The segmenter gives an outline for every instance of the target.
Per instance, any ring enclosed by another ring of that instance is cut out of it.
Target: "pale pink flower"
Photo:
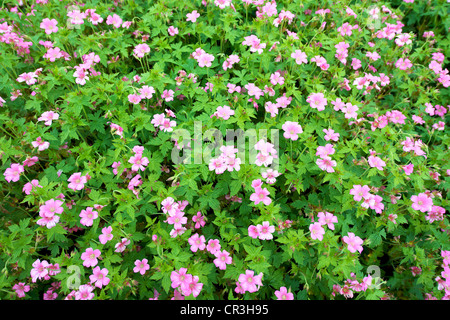
[[[56,33],[58,31],[58,27],[56,26],[58,23],[56,19],[52,19],[44,18],[41,23],[40,26],[41,29],[44,29],[46,34]]]
[[[300,125],[296,122],[287,121],[283,124],[282,128],[284,131],[283,135],[286,139],[290,139],[294,141],[298,139],[298,134],[302,133],[303,131],[301,125]]]
[[[368,157],[368,163],[370,167],[374,167],[378,169],[379,170],[383,171],[383,167],[387,166],[386,165],[386,164],[382,159],[377,156],[374,156],[372,155]]]
[[[309,229],[311,233],[311,238],[314,239],[321,241],[323,240],[323,236],[325,233],[325,231],[321,224],[318,222],[314,222],[316,223],[310,224]]]
[[[81,210],[81,212],[79,215],[81,218],[80,223],[85,226],[92,226],[95,219],[98,218],[98,212],[93,210],[93,208],[92,207],[88,207],[85,209]]]
[[[326,135],[324,137],[325,140],[327,141],[331,140],[336,141],[338,141],[340,134],[335,132],[333,129],[323,129],[323,131]]]
[[[275,227],[270,225],[269,222],[270,221],[264,221],[261,225],[257,225],[258,234],[259,234],[258,238],[261,240],[269,240],[273,239],[273,237],[272,233],[276,232],[275,231]]]
[[[240,274],[238,280],[242,288],[243,292],[247,291],[251,293],[258,291],[260,286],[262,286],[262,281],[261,283],[262,277],[262,273],[258,274],[260,275],[255,275],[253,270],[246,270],[245,274]]]
[[[24,173],[24,166],[20,164],[14,163],[12,164],[11,164],[9,168],[6,169],[4,173],[5,179],[8,182],[12,182],[10,181],[16,182],[20,179],[20,175],[23,171]]]
[[[192,221],[195,222],[194,228],[198,229],[199,228],[203,227],[206,223],[203,216],[199,210],[196,215],[192,217]]]
[[[20,282],[16,284],[11,288],[15,291],[15,292],[17,295],[17,297],[21,298],[25,297],[25,293],[30,291],[30,286],[25,284],[24,282]]]
[[[110,15],[107,16],[106,24],[108,25],[112,25],[116,28],[120,28],[123,22],[123,21],[120,16],[116,15],[118,14],[113,14],[112,16]]]
[[[186,14],[187,19],[185,20],[187,21],[191,21],[193,23],[197,22],[196,21],[200,16],[200,14],[196,11],[198,10],[195,10],[190,13]]]
[[[309,103],[311,107],[317,109],[318,111],[322,111],[324,110],[326,105],[327,105],[327,99],[325,98],[323,93],[314,93],[307,97],[306,101]]]
[[[46,260],[40,261],[40,259],[37,259],[32,265],[32,270],[30,271],[30,275],[32,278],[32,282],[34,283],[38,280],[39,280],[48,276],[48,268],[49,264]]]
[[[178,28],[173,26],[169,26],[168,31],[168,32],[170,36],[174,36],[179,33],[179,32]]]
[[[84,184],[87,183],[87,177],[81,175],[81,172],[80,172],[72,174],[67,181],[70,182],[67,187],[75,191],[76,190],[80,190],[84,188]]]
[[[171,287],[175,289],[176,288],[177,288],[181,285],[190,283],[192,278],[192,275],[187,273],[187,269],[185,268],[181,268],[177,271],[172,271],[170,277],[171,283]]]
[[[293,58],[295,59],[297,64],[307,63],[307,58],[306,53],[305,53],[300,50],[296,50],[291,54],[291,58]]]
[[[102,228],[102,233],[103,234],[99,235],[99,240],[101,244],[105,244],[109,241],[113,239],[112,230],[112,226],[110,226]]]
[[[101,253],[99,249],[88,248],[81,254],[81,258],[83,261],[83,266],[88,267],[92,267],[96,266],[98,262],[97,258],[101,255]]]
[[[336,216],[329,212],[319,212],[318,215],[318,222],[320,225],[324,225],[326,224],[330,230],[334,230],[335,229],[334,224],[338,222],[338,218]]]
[[[93,286],[89,284],[84,284],[86,285],[81,285],[79,286],[78,291],[75,292],[75,300],[91,300],[93,299],[95,295],[92,291],[94,290],[94,287]]]
[[[208,242],[206,247],[207,251],[211,253],[211,254],[215,254],[216,252],[220,251],[221,247],[220,243],[218,239],[210,239]]]
[[[142,275],[144,275],[146,271],[150,269],[150,267],[148,263],[148,259],[145,259],[145,258],[141,260],[136,260],[135,262],[135,266],[133,269],[133,270],[135,273],[139,273]]]
[[[198,296],[203,286],[203,283],[200,283],[199,280],[198,276],[192,276],[190,279],[191,281],[187,283],[181,283],[181,289],[182,293],[184,296],[188,296],[192,294],[194,298]]]
[[[212,260],[216,267],[217,267],[221,270],[225,270],[227,264],[231,264],[232,263],[232,259],[229,253],[225,250],[221,251],[219,250],[214,253],[216,259]]]
[[[191,246],[190,249],[192,252],[196,252],[199,250],[203,250],[206,248],[205,241],[206,241],[204,236],[202,234],[200,237],[198,233],[193,234],[188,240],[188,242]]]
[[[28,195],[31,194],[33,187],[38,187],[43,188],[41,187],[43,186],[39,185],[39,181],[37,179],[33,179],[32,181],[25,184],[22,190],[24,193]]]
[[[355,201],[359,201],[364,198],[364,199],[368,199],[370,195],[369,193],[370,189],[370,187],[366,185],[363,186],[359,185],[353,185],[353,188],[351,189],[349,193],[354,196],[354,199]]]
[[[412,65],[411,61],[407,58],[400,58],[396,61],[395,65],[398,69],[402,70],[406,70],[412,67]]]
[[[93,274],[89,276],[90,282],[90,283],[94,283],[95,287],[101,288],[109,284],[110,280],[107,276],[108,272],[107,268],[100,269],[100,268],[101,267],[97,266],[93,269]]]
[[[43,151],[49,148],[50,143],[46,141],[43,141],[41,137],[39,137],[34,141],[32,141],[32,144],[34,148],[38,148],[39,151]]]
[[[359,237],[354,234],[355,233],[348,232],[348,235],[342,238],[344,242],[349,246],[347,247],[350,252],[355,253],[357,250],[360,254],[362,252],[363,248],[361,245],[362,245],[364,241]]]
[[[254,202],[255,205],[260,204],[258,203],[262,202],[266,205],[268,205],[273,201],[267,196],[270,194],[267,188],[261,189],[263,188],[256,188],[254,193],[250,195],[250,200]]]
[[[49,126],[51,125],[53,120],[55,120],[59,119],[59,114],[52,111],[47,111],[43,113],[42,113],[40,117],[36,120],[39,121],[44,121],[44,125]]]
[[[292,292],[288,292],[287,288],[283,286],[278,290],[275,291],[275,295],[277,298],[277,300],[294,300],[294,296]]]
[[[130,240],[126,238],[122,238],[120,242],[116,243],[115,248],[115,252],[120,252],[118,253],[125,251],[126,247],[126,246],[130,244]]]
[[[418,193],[420,194],[411,196],[412,206],[413,210],[418,210],[422,212],[427,212],[432,210],[433,202],[432,198],[430,197],[425,193]]]

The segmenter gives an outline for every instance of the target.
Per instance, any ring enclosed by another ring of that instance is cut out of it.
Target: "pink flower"
[[[55,120],[59,119],[59,114],[56,113],[52,111],[47,111],[43,113],[42,113],[40,117],[36,120],[39,121],[44,121],[44,125],[49,126],[51,125],[53,120]]]
[[[410,175],[413,172],[414,164],[411,163],[402,167],[406,175]]]
[[[250,270],[246,270],[245,274],[240,274],[238,280],[240,284],[243,291],[244,292],[248,291],[248,292],[252,293],[258,291],[259,287],[262,286],[262,281],[261,283],[262,277],[262,272],[258,275],[254,275],[254,271]]]
[[[223,106],[218,106],[215,113],[212,115],[225,120],[228,120],[230,117],[231,116],[235,114],[235,111],[230,108],[229,106],[225,105]]]
[[[149,161],[147,157],[143,157],[142,154],[136,154],[133,156],[131,156],[128,162],[132,164],[132,171],[140,171],[138,170],[144,171],[146,166],[149,164]]]
[[[338,218],[331,213],[327,212],[319,212],[318,215],[318,222],[320,225],[324,225],[326,224],[330,230],[334,230],[334,223],[336,223],[338,222]]]
[[[37,259],[32,265],[32,270],[30,271],[30,275],[32,278],[32,282],[34,283],[39,279],[45,278],[48,274],[48,269],[49,264],[46,260],[40,261],[40,259]]]
[[[17,295],[17,297],[21,298],[25,297],[25,293],[30,291],[30,286],[25,284],[24,282],[20,282],[16,284],[12,287],[12,288],[15,292]]]
[[[219,250],[214,253],[216,259],[212,260],[216,267],[217,267],[221,270],[225,270],[227,264],[231,264],[232,263],[232,259],[230,255],[227,251],[224,250],[222,251]]]
[[[150,48],[147,43],[144,43],[136,45],[133,51],[134,55],[139,58],[145,57],[144,56],[145,54],[150,52]]]
[[[422,212],[427,212],[432,210],[433,202],[432,198],[430,197],[425,193],[418,193],[420,194],[411,196],[412,206],[413,210],[418,210]]]
[[[99,240],[101,244],[107,244],[105,243],[113,239],[112,230],[112,226],[108,226],[110,227],[106,227],[102,228],[102,233],[103,234],[99,235]]]
[[[259,230],[257,226],[251,225],[248,228],[248,235],[253,238],[255,239],[259,237]]]
[[[52,19],[44,18],[41,23],[40,26],[41,29],[45,29],[45,33],[48,34],[55,33],[58,31],[58,27],[56,26],[58,23],[56,19]]]
[[[255,205],[260,204],[258,203],[262,202],[266,205],[268,205],[273,201],[267,196],[270,194],[267,188],[261,189],[263,188],[256,188],[254,193],[250,195],[250,200],[254,202]]]
[[[92,267],[96,266],[98,262],[97,258],[101,255],[101,253],[99,249],[87,248],[86,251],[81,254],[81,258],[83,261],[83,266],[88,267]]]
[[[84,284],[86,285],[80,285],[77,292],[75,294],[75,300],[91,300],[93,299],[95,295],[92,291],[94,290],[94,287],[93,286],[89,284]]]
[[[321,241],[323,240],[323,236],[325,233],[325,231],[321,224],[318,222],[314,222],[316,223],[310,224],[309,229],[311,233],[311,238],[314,239]]]
[[[177,27],[171,26],[168,28],[168,32],[170,36],[174,36],[179,33],[179,31]]]
[[[41,137],[39,137],[34,141],[32,141],[32,144],[34,148],[38,148],[39,151],[43,151],[49,148],[49,142],[43,141]]]
[[[187,217],[184,217],[184,212],[180,210],[177,210],[176,212],[168,217],[167,222],[172,225],[174,225],[175,230],[176,229],[178,229],[182,228],[183,225],[187,223]]]
[[[85,226],[92,226],[93,224],[94,219],[98,218],[98,212],[93,210],[93,208],[91,207],[87,207],[85,211],[84,208],[79,215],[81,218],[80,223]]]
[[[288,292],[286,287],[281,287],[280,289],[275,291],[275,295],[277,298],[277,300],[294,300],[294,298],[293,293],[289,292]]]
[[[206,247],[207,251],[211,253],[211,254],[215,254],[216,252],[220,251],[221,247],[220,243],[218,239],[210,239]]]
[[[67,181],[70,182],[67,187],[75,191],[76,190],[80,190],[84,188],[84,184],[87,183],[87,177],[81,175],[81,172],[80,172],[72,174]]]
[[[407,58],[400,58],[396,61],[395,65],[398,69],[402,70],[406,70],[412,67],[412,65],[411,61]]]
[[[176,271],[172,271],[170,277],[171,282],[171,287],[175,289],[176,288],[177,288],[181,285],[186,285],[190,283],[191,281],[192,275],[187,273],[187,269],[185,268],[180,268],[178,272]]]
[[[194,298],[198,296],[203,286],[203,283],[200,283],[199,280],[198,276],[193,276],[191,277],[190,278],[190,282],[186,283],[181,283],[181,287],[182,293],[184,296],[188,296],[192,294]]]
[[[145,259],[140,260],[136,260],[135,262],[135,266],[133,270],[135,273],[139,273],[142,275],[144,275],[146,271],[150,269],[150,267],[148,263],[148,260],[144,258]]]
[[[190,249],[192,252],[196,252],[198,250],[204,250],[206,246],[205,243],[205,238],[202,234],[200,237],[198,233],[193,234],[188,240],[188,242],[191,246]]]
[[[326,156],[322,156],[322,157],[316,160],[316,164],[318,165],[320,169],[329,173],[335,172],[334,168],[337,164],[338,163],[330,158],[332,157]]]
[[[256,226],[258,231],[258,238],[261,240],[269,240],[273,239],[273,237],[272,233],[276,232],[275,231],[275,227],[274,226],[270,226],[268,221],[265,221],[261,224],[259,224]]]
[[[359,185],[353,185],[353,189],[351,189],[349,193],[354,196],[354,200],[356,201],[360,201],[362,198],[367,199],[369,198],[370,194],[369,195],[370,188],[366,185],[363,186]]]
[[[314,93],[307,97],[306,101],[309,103],[311,107],[317,109],[318,111],[322,111],[324,110],[326,105],[327,105],[327,99],[325,98],[323,93]]]
[[[126,238],[122,238],[120,242],[116,243],[115,248],[115,252],[123,252],[126,248],[126,246],[130,244],[130,240],[129,240]]]
[[[267,169],[267,171],[263,172],[262,173],[262,177],[267,180],[265,181],[269,184],[272,184],[276,182],[276,178],[281,175],[280,174],[278,171],[271,169]]]
[[[186,21],[192,21],[190,22],[195,23],[198,17],[199,19],[200,15],[197,11],[198,10],[195,10],[190,13],[186,14],[186,18],[187,17]]]
[[[307,63],[307,57],[305,53],[300,50],[296,50],[291,54],[291,58],[295,59],[297,64]]]
[[[199,210],[196,215],[192,217],[192,221],[195,222],[194,228],[198,229],[199,228],[203,227],[205,224],[204,217]]]
[[[349,232],[348,231],[348,235],[343,237],[343,241],[349,246],[347,247],[350,252],[355,253],[357,250],[360,254],[362,252],[363,248],[361,245],[363,244],[363,240],[359,237],[354,235],[356,234]]]
[[[214,62],[214,57],[212,54],[204,53],[197,58],[197,59],[199,67],[211,67],[212,63],[213,60]]]
[[[24,166],[16,163],[10,165],[10,168],[7,168],[4,173],[5,179],[8,182],[12,182],[10,181],[17,182],[20,178],[20,173],[24,172]]]
[[[109,284],[110,280],[107,276],[108,272],[108,269],[104,268],[102,269],[98,266],[93,269],[93,274],[89,276],[90,282],[90,283],[94,283],[95,287],[101,288]]]
[[[338,141],[340,134],[335,132],[333,129],[323,129],[323,131],[326,135],[324,137],[325,140],[327,141],[331,140],[336,141]]]
[[[377,156],[374,156],[372,155],[368,157],[368,165],[369,163],[370,167],[374,167],[378,169],[379,170],[383,171],[383,167],[387,166],[386,165],[386,164],[382,159]]]
[[[270,75],[270,81],[274,86],[278,84],[281,85],[285,84],[284,83],[284,79],[279,72],[276,72]]]
[[[113,14],[113,16],[109,15],[107,17],[106,24],[108,25],[112,25],[116,28],[122,27],[121,26],[123,21],[120,16],[116,15],[118,14]]]
[[[37,179],[33,179],[32,181],[25,184],[22,190],[25,194],[29,195],[34,187],[38,187],[43,188],[41,187],[43,186],[39,185],[39,181]]]
[[[286,139],[290,139],[294,141],[298,139],[298,134],[302,133],[303,131],[301,125],[300,125],[296,122],[287,121],[283,124],[282,128],[285,132],[284,131],[283,135]]]
[[[15,80],[19,82],[23,82],[25,81],[27,85],[31,85],[36,83],[37,81],[37,76],[34,72],[31,72],[27,73],[23,73]]]

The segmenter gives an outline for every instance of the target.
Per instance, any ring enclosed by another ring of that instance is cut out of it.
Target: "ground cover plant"
[[[450,4],[445,0],[410,1],[329,1],[205,0],[185,1],[22,0],[1,2],[0,20],[0,300],[205,299],[212,300],[253,299],[349,299],[450,299],[449,195],[450,167],[449,107]]]

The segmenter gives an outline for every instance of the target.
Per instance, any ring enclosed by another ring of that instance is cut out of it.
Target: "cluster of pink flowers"
[[[220,149],[221,153],[219,154],[217,158],[211,158],[209,164],[209,171],[215,171],[216,174],[223,174],[227,169],[230,173],[234,170],[239,171],[240,169],[241,159],[237,155],[238,149],[231,146],[221,146]]]
[[[175,200],[171,197],[166,197],[161,203],[161,208],[164,214],[166,214],[167,218],[166,222],[174,226],[170,233],[170,237],[175,237],[184,233],[187,229],[183,226],[187,223],[187,219],[184,215],[184,210],[188,203],[186,200],[182,201],[175,202]]]
[[[254,192],[250,196],[250,200],[254,202],[255,205],[258,205],[261,201],[265,205],[269,205],[272,203],[272,199],[271,199],[267,196],[271,193],[266,189],[268,188],[262,188],[262,181],[259,179],[252,181],[252,187],[254,188]]]
[[[203,287],[203,283],[198,282],[200,277],[191,275],[192,274],[187,273],[187,268],[181,268],[177,271],[172,271],[170,278],[171,282],[171,286],[174,290],[180,288],[181,294],[187,297],[192,294],[194,298],[199,295]]]
[[[310,59],[311,62],[315,62],[318,67],[322,70],[328,70],[330,66],[325,58],[321,56],[317,55]],[[319,111],[321,111],[320,109]]]
[[[353,187],[349,193],[355,197],[353,197],[355,201],[359,201],[364,200],[361,204],[362,207],[367,209],[368,208],[375,210],[376,213],[381,214],[384,209],[384,205],[382,202],[382,197],[378,195],[370,194],[370,187],[366,185],[363,186],[359,185],[353,185]]]
[[[32,265],[32,270],[31,268],[30,275],[34,284],[37,280],[49,280],[51,275],[52,276],[56,275],[61,272],[60,268],[58,263],[54,264],[51,264],[47,262],[49,261],[37,259]]]
[[[254,149],[258,152],[256,156],[255,164],[258,166],[262,166],[263,164],[266,168],[267,167],[272,164],[274,159],[278,158],[277,151],[274,147],[274,144],[268,142],[263,139],[261,139],[255,144]]]
[[[363,278],[361,282],[360,282],[356,279],[356,275],[352,272],[350,275],[351,278],[346,280],[344,284],[344,286],[337,285],[333,285],[333,291],[332,295],[333,297],[337,293],[345,297],[346,298],[353,298],[354,294],[354,292],[364,292],[372,285],[373,279],[371,275],[368,275]]]
[[[325,234],[325,230],[323,227],[325,224],[330,230],[334,230],[334,224],[338,222],[338,218],[336,216],[329,212],[319,212],[318,215],[318,221],[316,222],[313,220],[309,227],[309,229],[311,233],[311,238],[314,239],[321,241],[323,240],[323,235]]]
[[[211,67],[213,60],[214,62],[215,57],[211,54],[206,53],[203,49],[199,48],[198,48],[192,53],[192,57],[197,60],[199,67]]]
[[[275,103],[268,101],[265,104],[265,110],[271,114],[271,117],[276,117],[279,108],[285,108],[291,103],[292,99],[292,97],[287,97],[284,93],[283,96],[277,98]],[[266,86],[264,91],[270,94],[268,95],[272,95],[270,89],[274,90],[273,89]]]
[[[258,52],[258,54],[261,54],[266,47],[267,44],[265,43],[261,43],[261,40],[255,35],[245,36],[243,43],[242,41],[242,45],[245,45],[250,47],[250,51],[253,52]]]
[[[324,146],[320,146],[318,147],[315,155],[320,157],[316,160],[316,164],[318,165],[321,170],[331,173],[335,171],[334,168],[337,164],[335,160],[331,160],[333,159],[328,155],[331,155],[335,153],[335,150],[333,145],[328,143]]]
[[[405,140],[401,141],[401,145],[403,146],[403,151],[407,152],[414,151],[415,155],[418,156],[424,156],[426,159],[426,152],[422,150],[422,146],[424,145],[421,139],[414,140],[413,138],[409,137],[408,136]]]
[[[234,54],[232,54],[224,61],[222,67],[224,71],[233,67],[233,64],[238,63],[240,60],[239,56]]]
[[[96,64],[100,62],[100,58],[99,55],[98,55],[93,52],[89,53],[82,56],[83,63],[80,64],[74,67],[76,71],[75,71],[73,75],[76,79],[75,78],[76,83],[82,85],[86,84],[86,81],[89,80],[89,75],[95,76],[99,76],[101,72],[98,72],[94,69],[93,68]]]
[[[236,283],[236,285],[235,292],[239,294],[243,294],[246,292],[252,293],[257,292],[262,285],[262,281],[263,273],[256,275],[255,274],[253,270],[246,270],[244,274],[240,274]]]
[[[151,122],[154,126],[155,127],[159,127],[159,129],[165,132],[172,132],[174,127],[176,126],[176,121],[170,119],[170,115],[166,119],[166,115],[163,113],[159,114],[155,114]]]
[[[438,284],[438,290],[444,290],[444,295],[441,300],[449,300],[450,298],[450,251],[446,250],[441,250],[441,257],[443,258],[443,262],[441,266],[442,266],[443,270],[441,273],[442,278],[439,276],[436,277],[435,280]],[[426,300],[437,299],[434,297],[430,294],[426,294]]]
[[[349,44],[343,41],[335,45],[336,51],[335,57],[342,63],[346,66],[348,54],[348,50]],[[353,59],[352,61],[352,68],[353,66]]]
[[[290,25],[295,17],[295,14],[287,10],[281,10],[278,16],[278,17],[273,20],[273,24],[276,28],[277,27],[284,21],[287,21],[288,25]]]
[[[54,227],[58,223],[60,219],[60,215],[64,210],[63,206],[62,208],[63,201],[59,200],[51,199],[46,201],[43,205],[40,206],[39,211],[39,215],[41,218],[36,222],[38,225],[45,226],[49,229]]]
[[[251,224],[248,228],[248,235],[254,239],[258,238],[261,240],[269,240],[273,239],[273,234],[275,231],[275,226],[270,225],[269,221],[263,221],[262,224],[252,225]]]

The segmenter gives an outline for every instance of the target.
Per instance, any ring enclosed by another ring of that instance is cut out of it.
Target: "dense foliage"
[[[449,99],[450,5],[446,0],[362,1],[214,0],[204,1],[87,0],[81,3],[64,0],[5,0],[0,11],[0,299],[428,299],[450,299],[449,185],[450,175]]]

